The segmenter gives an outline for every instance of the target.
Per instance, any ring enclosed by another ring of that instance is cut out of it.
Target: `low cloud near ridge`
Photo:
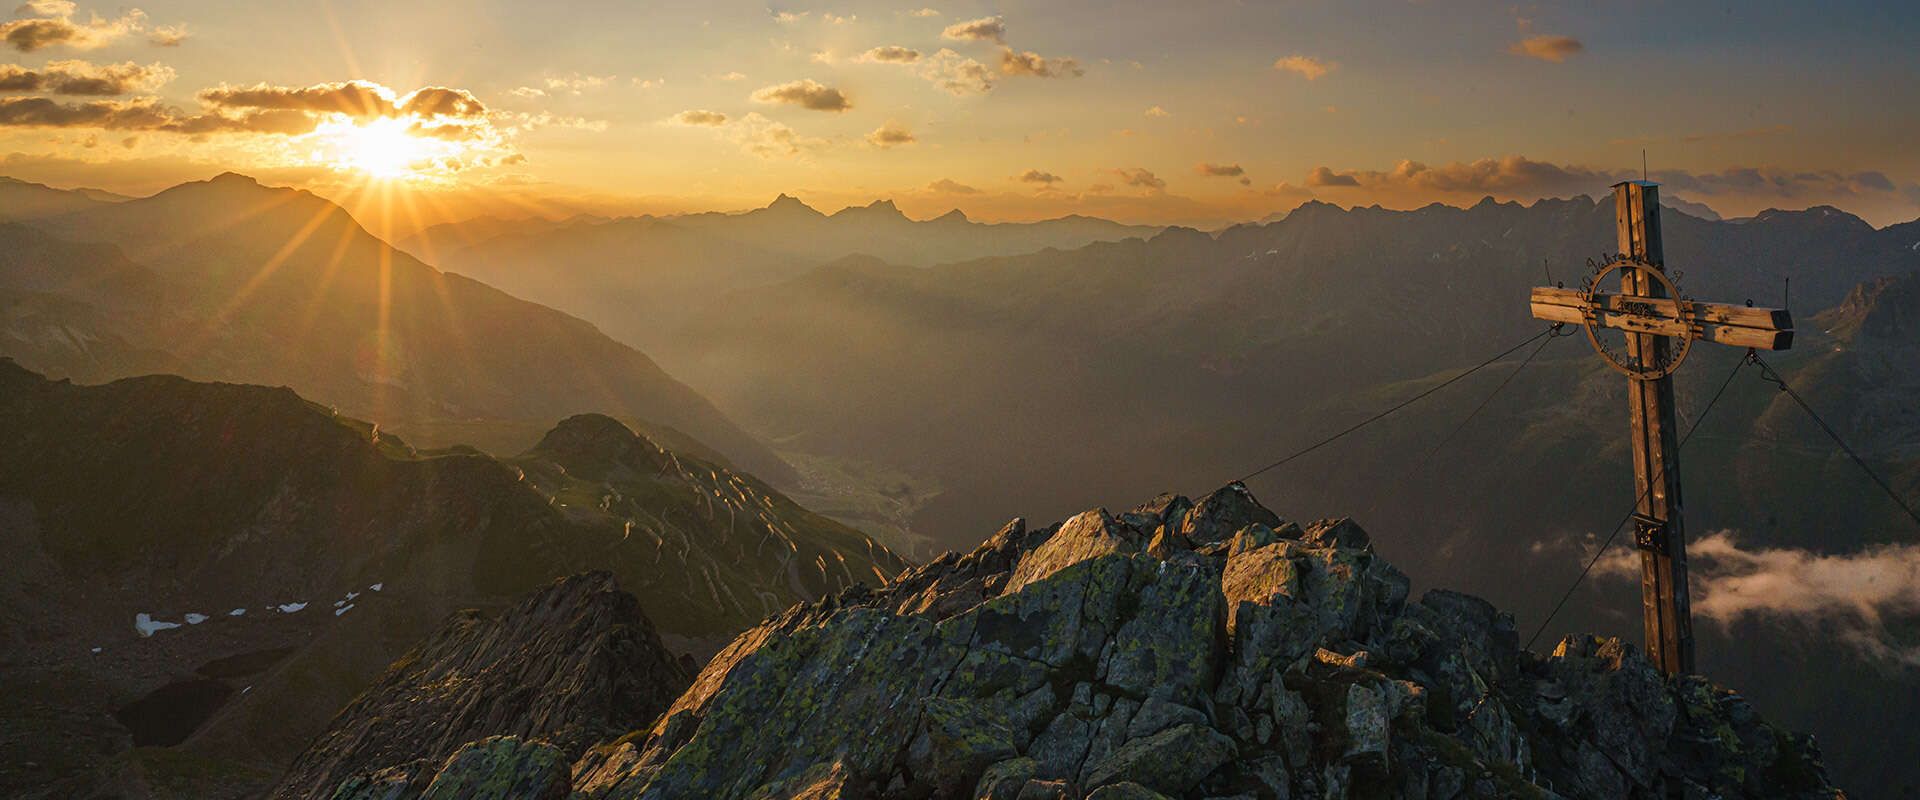
[[[1920,642],[1898,642],[1888,635],[1888,621],[1920,616],[1920,545],[1879,545],[1851,554],[1824,554],[1796,548],[1744,547],[1732,531],[1720,530],[1688,543],[1692,608],[1696,616],[1726,626],[1748,618],[1791,621],[1836,638],[1871,659],[1920,669]],[[1638,554],[1630,548],[1615,548],[1597,564],[1601,574],[1637,579],[1640,570]]]

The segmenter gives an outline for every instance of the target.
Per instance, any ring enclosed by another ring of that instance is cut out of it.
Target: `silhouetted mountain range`
[[[1031,223],[975,223],[956,210],[929,221],[910,221],[890,200],[849,207],[828,216],[783,193],[766,207],[736,214],[714,212],[666,217],[512,221],[478,220],[430,228],[400,243],[401,247],[446,270],[463,273],[526,298],[593,317],[620,339],[648,348],[685,319],[690,309],[731,290],[770,284],[800,274],[816,264],[858,253],[913,267],[988,256],[1009,255],[1154,234],[1161,228],[1125,225],[1078,215]]]

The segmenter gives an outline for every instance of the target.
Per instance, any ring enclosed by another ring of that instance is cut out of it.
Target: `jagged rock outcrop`
[[[1271,513],[1237,483],[1195,502],[1169,495],[1119,515],[1096,509],[1038,531],[1016,519],[968,555],[948,554],[874,591],[858,587],[770,618],[721,651],[652,727],[591,748],[572,766],[571,796],[596,800],[672,798],[1498,798],[1835,797],[1813,741],[1766,725],[1739,695],[1694,676],[1666,679],[1629,644],[1571,636],[1544,657],[1519,649],[1512,618],[1477,598],[1438,589],[1410,601],[1407,578],[1373,552],[1365,531],[1348,519],[1297,525]]]
[[[297,759],[273,795],[282,798],[352,798],[471,797],[484,786],[503,787],[512,797],[565,797],[568,764],[589,745],[650,722],[689,684],[693,666],[668,653],[634,596],[619,589],[610,573],[596,572],[562,579],[495,618],[464,610],[394,664],[380,681],[343,710],[313,746]]]

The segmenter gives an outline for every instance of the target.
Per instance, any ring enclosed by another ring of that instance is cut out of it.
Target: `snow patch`
[[[376,592],[382,591],[384,587],[384,583],[374,583],[369,587],[371,591]]]
[[[190,612],[185,615],[184,619],[190,625],[198,625],[211,618],[206,615]]]
[[[351,610],[356,606],[349,604],[334,611],[334,616],[338,617]]]
[[[281,604],[275,607],[282,613],[286,614],[298,612],[308,606],[308,602],[298,602],[294,603]]]
[[[345,594],[345,600],[350,602],[356,599],[356,598],[361,595],[357,592],[350,591]]]
[[[150,637],[157,631],[182,627],[180,623],[167,622],[155,620],[146,612],[136,614],[134,626],[141,637]]]
[[[102,652],[103,648],[97,646],[92,648],[91,648],[90,652],[94,654],[98,654]]]
[[[228,616],[235,617],[243,616],[246,612],[246,608],[235,608],[228,612]]]

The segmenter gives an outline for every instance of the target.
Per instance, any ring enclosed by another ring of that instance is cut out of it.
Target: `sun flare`
[[[318,124],[312,135],[317,145],[314,160],[337,170],[359,172],[371,178],[387,180],[427,179],[438,172],[443,159],[458,156],[459,144],[417,134],[409,120],[397,118],[357,120],[342,117]]]

